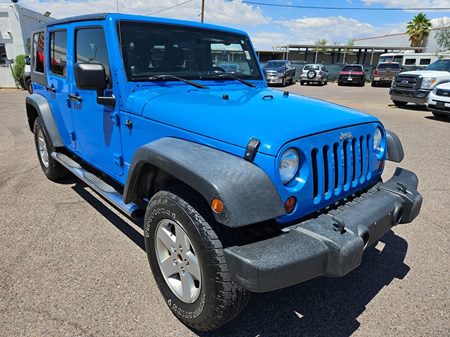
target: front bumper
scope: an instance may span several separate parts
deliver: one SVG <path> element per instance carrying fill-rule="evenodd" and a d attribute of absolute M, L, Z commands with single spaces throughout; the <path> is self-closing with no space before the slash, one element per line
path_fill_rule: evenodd
<path fill-rule="evenodd" d="M 427 108 L 431 111 L 437 112 L 444 115 L 450 116 L 450 97 L 446 96 L 440 96 L 436 95 L 431 92 L 428 97 Z"/>
<path fill-rule="evenodd" d="M 415 174 L 403 169 L 397 168 L 392 178 L 384 183 L 379 183 L 360 196 L 340 207 L 318 217 L 285 228 L 279 236 L 241 246 L 233 246 L 225 249 L 225 256 L 234 279 L 245 288 L 254 292 L 264 292 L 282 288 L 312 279 L 318 276 L 341 277 L 359 266 L 365 248 L 375 242 L 398 223 L 409 223 L 419 214 L 423 197 L 417 192 L 418 180 Z"/>
<path fill-rule="evenodd" d="M 431 90 L 425 89 L 408 89 L 392 87 L 390 91 L 391 100 L 393 101 L 408 102 L 417 104 L 424 105 Z"/>

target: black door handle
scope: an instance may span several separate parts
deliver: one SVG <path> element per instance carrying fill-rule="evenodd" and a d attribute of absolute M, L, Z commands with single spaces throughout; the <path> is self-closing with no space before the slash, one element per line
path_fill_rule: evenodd
<path fill-rule="evenodd" d="M 51 86 L 47 86 L 45 87 L 47 91 L 54 93 L 56 93 L 56 89 L 52 84 Z"/>
<path fill-rule="evenodd" d="M 80 102 L 82 101 L 82 97 L 80 96 L 69 93 L 68 96 L 69 99 L 73 101 Z"/>

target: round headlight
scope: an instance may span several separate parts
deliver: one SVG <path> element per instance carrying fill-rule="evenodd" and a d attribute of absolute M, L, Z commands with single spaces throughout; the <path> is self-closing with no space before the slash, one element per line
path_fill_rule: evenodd
<path fill-rule="evenodd" d="M 298 170 L 299 164 L 299 157 L 298 153 L 294 148 L 287 149 L 282 155 L 279 166 L 279 172 L 282 183 L 286 185 L 294 178 Z"/>
<path fill-rule="evenodd" d="M 373 137 L 374 143 L 373 142 L 374 150 L 374 151 L 378 153 L 382 151 L 381 147 L 382 139 L 383 135 L 381 129 L 378 127 L 377 127 L 374 133 Z"/>

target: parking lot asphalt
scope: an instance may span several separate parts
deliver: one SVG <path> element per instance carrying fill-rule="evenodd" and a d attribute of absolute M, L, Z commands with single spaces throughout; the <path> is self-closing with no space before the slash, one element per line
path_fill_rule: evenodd
<path fill-rule="evenodd" d="M 149 268 L 144 248 L 141 228 L 123 216 L 73 177 L 59 184 L 48 181 L 38 165 L 32 135 L 28 129 L 24 107 L 25 91 L 0 90 L 0 336 L 197 336 L 172 315 L 160 295 Z M 434 119 L 430 113 L 419 108 L 400 109 L 390 105 L 387 88 L 324 86 L 301 86 L 297 83 L 283 90 L 319 98 L 356 108 L 378 116 L 386 127 L 396 132 L 402 140 L 406 156 L 401 166 L 416 172 L 420 180 L 419 189 L 424 198 L 422 212 L 412 224 L 396 227 L 375 247 L 366 252 L 361 266 L 341 279 L 320 278 L 282 290 L 253 296 L 247 308 L 238 319 L 220 330 L 203 336 L 450 336 L 450 217 L 448 213 L 450 202 L 450 122 Z M 389 177 L 396 165 L 388 162 L 384 177 Z"/>

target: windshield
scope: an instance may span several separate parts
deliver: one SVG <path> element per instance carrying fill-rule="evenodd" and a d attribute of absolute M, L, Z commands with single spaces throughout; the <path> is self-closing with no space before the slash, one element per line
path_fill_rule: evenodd
<path fill-rule="evenodd" d="M 242 79 L 257 80 L 262 79 L 258 64 L 249 40 L 246 36 L 232 33 L 213 30 L 171 25 L 165 25 L 141 22 L 121 21 L 118 25 L 120 33 L 120 39 L 123 59 L 128 81 L 143 81 L 155 75 L 171 75 L 181 77 L 185 79 L 211 79 L 222 73 L 230 73 Z"/>
<path fill-rule="evenodd" d="M 440 60 L 436 61 L 425 68 L 424 70 L 444 71 L 450 71 L 450 59 L 446 59 L 444 60 Z"/>
<path fill-rule="evenodd" d="M 305 70 L 319 70 L 320 68 L 320 66 L 318 65 L 307 65 L 302 69 Z"/>
<path fill-rule="evenodd" d="M 266 67 L 269 68 L 279 68 L 285 66 L 286 62 L 284 61 L 269 61 L 266 63 Z"/>

